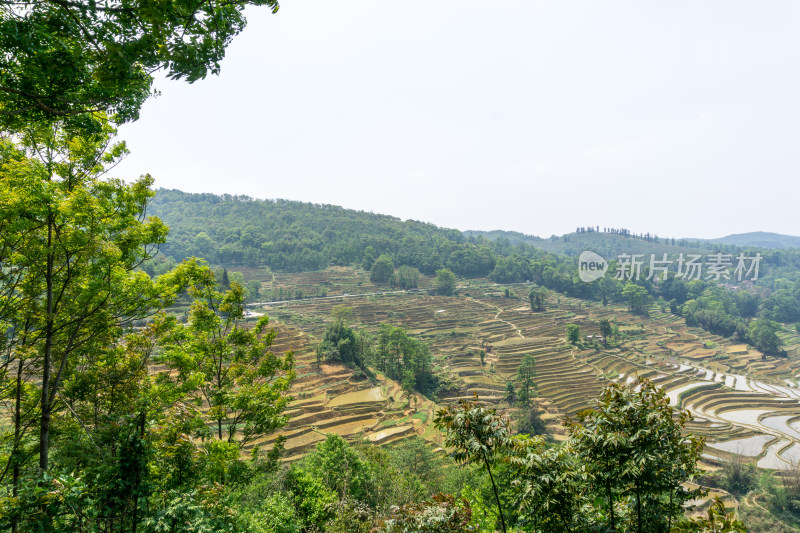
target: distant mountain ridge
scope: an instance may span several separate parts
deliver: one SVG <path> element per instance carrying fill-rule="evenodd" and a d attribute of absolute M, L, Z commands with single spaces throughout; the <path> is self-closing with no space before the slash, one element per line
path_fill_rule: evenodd
<path fill-rule="evenodd" d="M 769 232 L 758 231 L 738 234 L 734 234 L 714 239 L 694 239 L 698 240 L 723 244 L 729 244 L 748 247 L 773 248 L 783 249 L 794 248 L 800 248 L 800 237 Z"/>
<path fill-rule="evenodd" d="M 727 247 L 778 249 L 800 248 L 800 237 L 782 234 L 758 231 L 731 235 L 713 239 L 693 238 L 661 238 L 654 236 L 645 238 L 635 235 L 623 235 L 601 231 L 592 231 L 580 233 L 573 233 L 545 238 L 513 231 L 496 230 L 488 231 L 468 230 L 463 232 L 467 236 L 480 236 L 492 240 L 506 239 L 510 244 L 527 244 L 550 252 L 567 254 L 573 256 L 585 249 L 596 251 L 599 247 L 607 253 L 624 251 L 628 253 L 675 252 L 688 251 L 687 249 L 704 249 L 710 251 L 718 251 L 720 246 Z"/>

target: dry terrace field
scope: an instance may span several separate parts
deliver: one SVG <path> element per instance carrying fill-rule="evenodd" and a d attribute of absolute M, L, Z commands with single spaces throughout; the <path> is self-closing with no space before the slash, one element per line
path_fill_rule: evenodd
<path fill-rule="evenodd" d="M 354 327 L 375 331 L 382 322 L 402 327 L 431 346 L 436 372 L 447 374 L 460 385 L 458 391 L 437 399 L 440 405 L 478 394 L 480 400 L 506 411 L 511 408 L 504 399 L 506 382 L 513 381 L 521 359 L 529 353 L 536 359 L 538 395 L 537 402 L 557 439 L 564 435 L 560 420 L 590 406 L 605 384 L 615 380 L 635 386 L 636 377 L 648 377 L 667 393 L 673 404 L 690 410 L 695 417 L 689 429 L 707 438 L 706 459 L 713 464 L 737 454 L 765 468 L 782 469 L 800 461 L 800 393 L 796 379 L 800 373 L 800 342 L 796 334 L 782 332 L 790 357 L 786 359 L 766 358 L 752 348 L 687 326 L 681 318 L 654 309 L 651 318 L 635 317 L 621 308 L 601 305 L 550 293 L 546 312 L 531 312 L 527 299 L 528 285 L 509 286 L 511 298 L 504 297 L 504 288 L 482 280 L 465 282 L 455 297 L 431 296 L 425 291 L 398 292 L 370 283 L 365 273 L 354 269 L 334 268 L 318 272 L 276 275 L 263 283 L 263 289 L 280 286 L 287 293 L 319 294 L 322 286 L 326 297 L 261 304 L 256 310 L 266 312 L 280 333 L 273 349 L 279 352 L 291 349 L 296 353 L 298 378 L 293 388 L 292 420 L 281 433 L 286 436 L 287 461 L 299 458 L 328 432 L 385 444 L 418 434 L 437 446 L 440 436 L 431 423 L 437 405 L 419 395 L 410 403 L 396 383 L 379 375 L 376 382 L 354 377 L 352 371 L 343 365 L 316 365 L 314 348 L 335 305 L 352 306 Z M 605 318 L 617 323 L 624 340 L 611 349 L 587 341 L 577 347 L 565 342 L 566 324 L 579 324 L 583 336 L 598 334 L 598 321 Z M 487 352 L 482 365 L 479 351 Z"/>

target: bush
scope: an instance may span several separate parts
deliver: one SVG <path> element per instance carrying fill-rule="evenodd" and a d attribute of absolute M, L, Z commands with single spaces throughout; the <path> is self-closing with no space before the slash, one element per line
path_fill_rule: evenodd
<path fill-rule="evenodd" d="M 376 530 L 388 533 L 398 533 L 412 531 L 416 532 L 445 533 L 465 533 L 477 531 L 475 526 L 471 525 L 472 513 L 468 502 L 463 498 L 457 499 L 451 495 L 438 494 L 427 502 L 410 504 L 399 507 L 393 507 L 391 515 L 382 521 Z"/>
<path fill-rule="evenodd" d="M 739 455 L 734 455 L 732 459 L 724 464 L 721 477 L 721 484 L 724 489 L 738 496 L 743 496 L 756 487 L 758 479 L 758 472 L 756 468 L 753 464 L 743 462 Z"/>

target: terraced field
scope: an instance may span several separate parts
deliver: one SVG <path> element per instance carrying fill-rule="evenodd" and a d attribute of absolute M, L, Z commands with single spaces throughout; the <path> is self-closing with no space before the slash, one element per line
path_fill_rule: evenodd
<path fill-rule="evenodd" d="M 286 439 L 284 460 L 291 461 L 298 459 L 328 434 L 332 433 L 351 438 L 365 438 L 377 444 L 386 444 L 421 432 L 421 418 L 411 418 L 416 412 L 432 408 L 432 403 L 420 398 L 416 408 L 409 409 L 407 399 L 400 400 L 400 388 L 396 383 L 382 378 L 374 383 L 365 378 L 356 378 L 351 369 L 339 364 L 327 364 L 317 365 L 313 342 L 308 335 L 293 327 L 273 322 L 277 335 L 271 350 L 276 353 L 294 352 L 297 377 L 291 391 L 294 398 L 288 413 L 291 417 L 287 425 L 280 431 L 250 444 L 271 446 L 280 435 Z"/>
<path fill-rule="evenodd" d="M 293 419 L 284 430 L 289 460 L 300 456 L 329 431 L 352 437 L 360 436 L 380 443 L 396 441 L 416 433 L 436 442 L 440 435 L 430 427 L 436 405 L 419 396 L 410 406 L 395 382 L 381 378 L 376 383 L 355 379 L 347 367 L 335 365 L 314 366 L 313 347 L 322 334 L 333 307 L 344 303 L 353 308 L 354 326 L 374 330 L 383 322 L 402 326 L 431 345 L 436 370 L 458 382 L 459 389 L 436 400 L 441 405 L 478 394 L 481 400 L 506 411 L 511 408 L 504 398 L 507 381 L 514 381 L 521 358 L 530 353 L 536 361 L 539 408 L 543 408 L 551 432 L 564 434 L 559 420 L 591 405 L 605 384 L 615 380 L 634 386 L 637 377 L 649 378 L 667 393 L 672 404 L 688 409 L 696 416 L 689 429 L 707 438 L 706 459 L 713 462 L 729 459 L 734 452 L 764 468 L 784 468 L 800 460 L 800 390 L 796 386 L 800 371 L 800 339 L 795 335 L 783 333 L 789 354 L 789 359 L 764 358 L 753 348 L 686 326 L 680 318 L 656 310 L 651 318 L 636 317 L 621 309 L 551 294 L 545 312 L 532 312 L 525 298 L 528 286 L 511 287 L 511 298 L 504 298 L 502 289 L 484 281 L 472 281 L 460 289 L 460 297 L 431 296 L 424 292 L 375 295 L 350 294 L 347 300 L 323 298 L 264 305 L 264 311 L 281 325 L 276 348 L 296 350 L 298 379 L 294 389 Z M 605 318 L 618 325 L 622 340 L 610 349 L 588 340 L 575 347 L 565 341 L 566 324 L 579 324 L 583 336 L 599 334 L 597 323 Z M 298 275 L 297 282 L 310 288 L 324 280 L 327 272 Z M 335 271 L 340 286 L 348 278 L 365 292 L 374 292 L 375 286 L 358 283 L 358 275 Z M 289 275 L 282 280 L 289 290 L 293 284 Z M 483 364 L 478 353 L 485 351 Z"/>

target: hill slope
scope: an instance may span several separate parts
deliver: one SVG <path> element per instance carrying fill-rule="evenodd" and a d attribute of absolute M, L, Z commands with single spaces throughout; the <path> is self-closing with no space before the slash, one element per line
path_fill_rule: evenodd
<path fill-rule="evenodd" d="M 719 238 L 709 240 L 709 242 L 742 246 L 785 249 L 788 248 L 800 248 L 800 237 L 762 231 L 738 234 L 734 234 Z"/>

